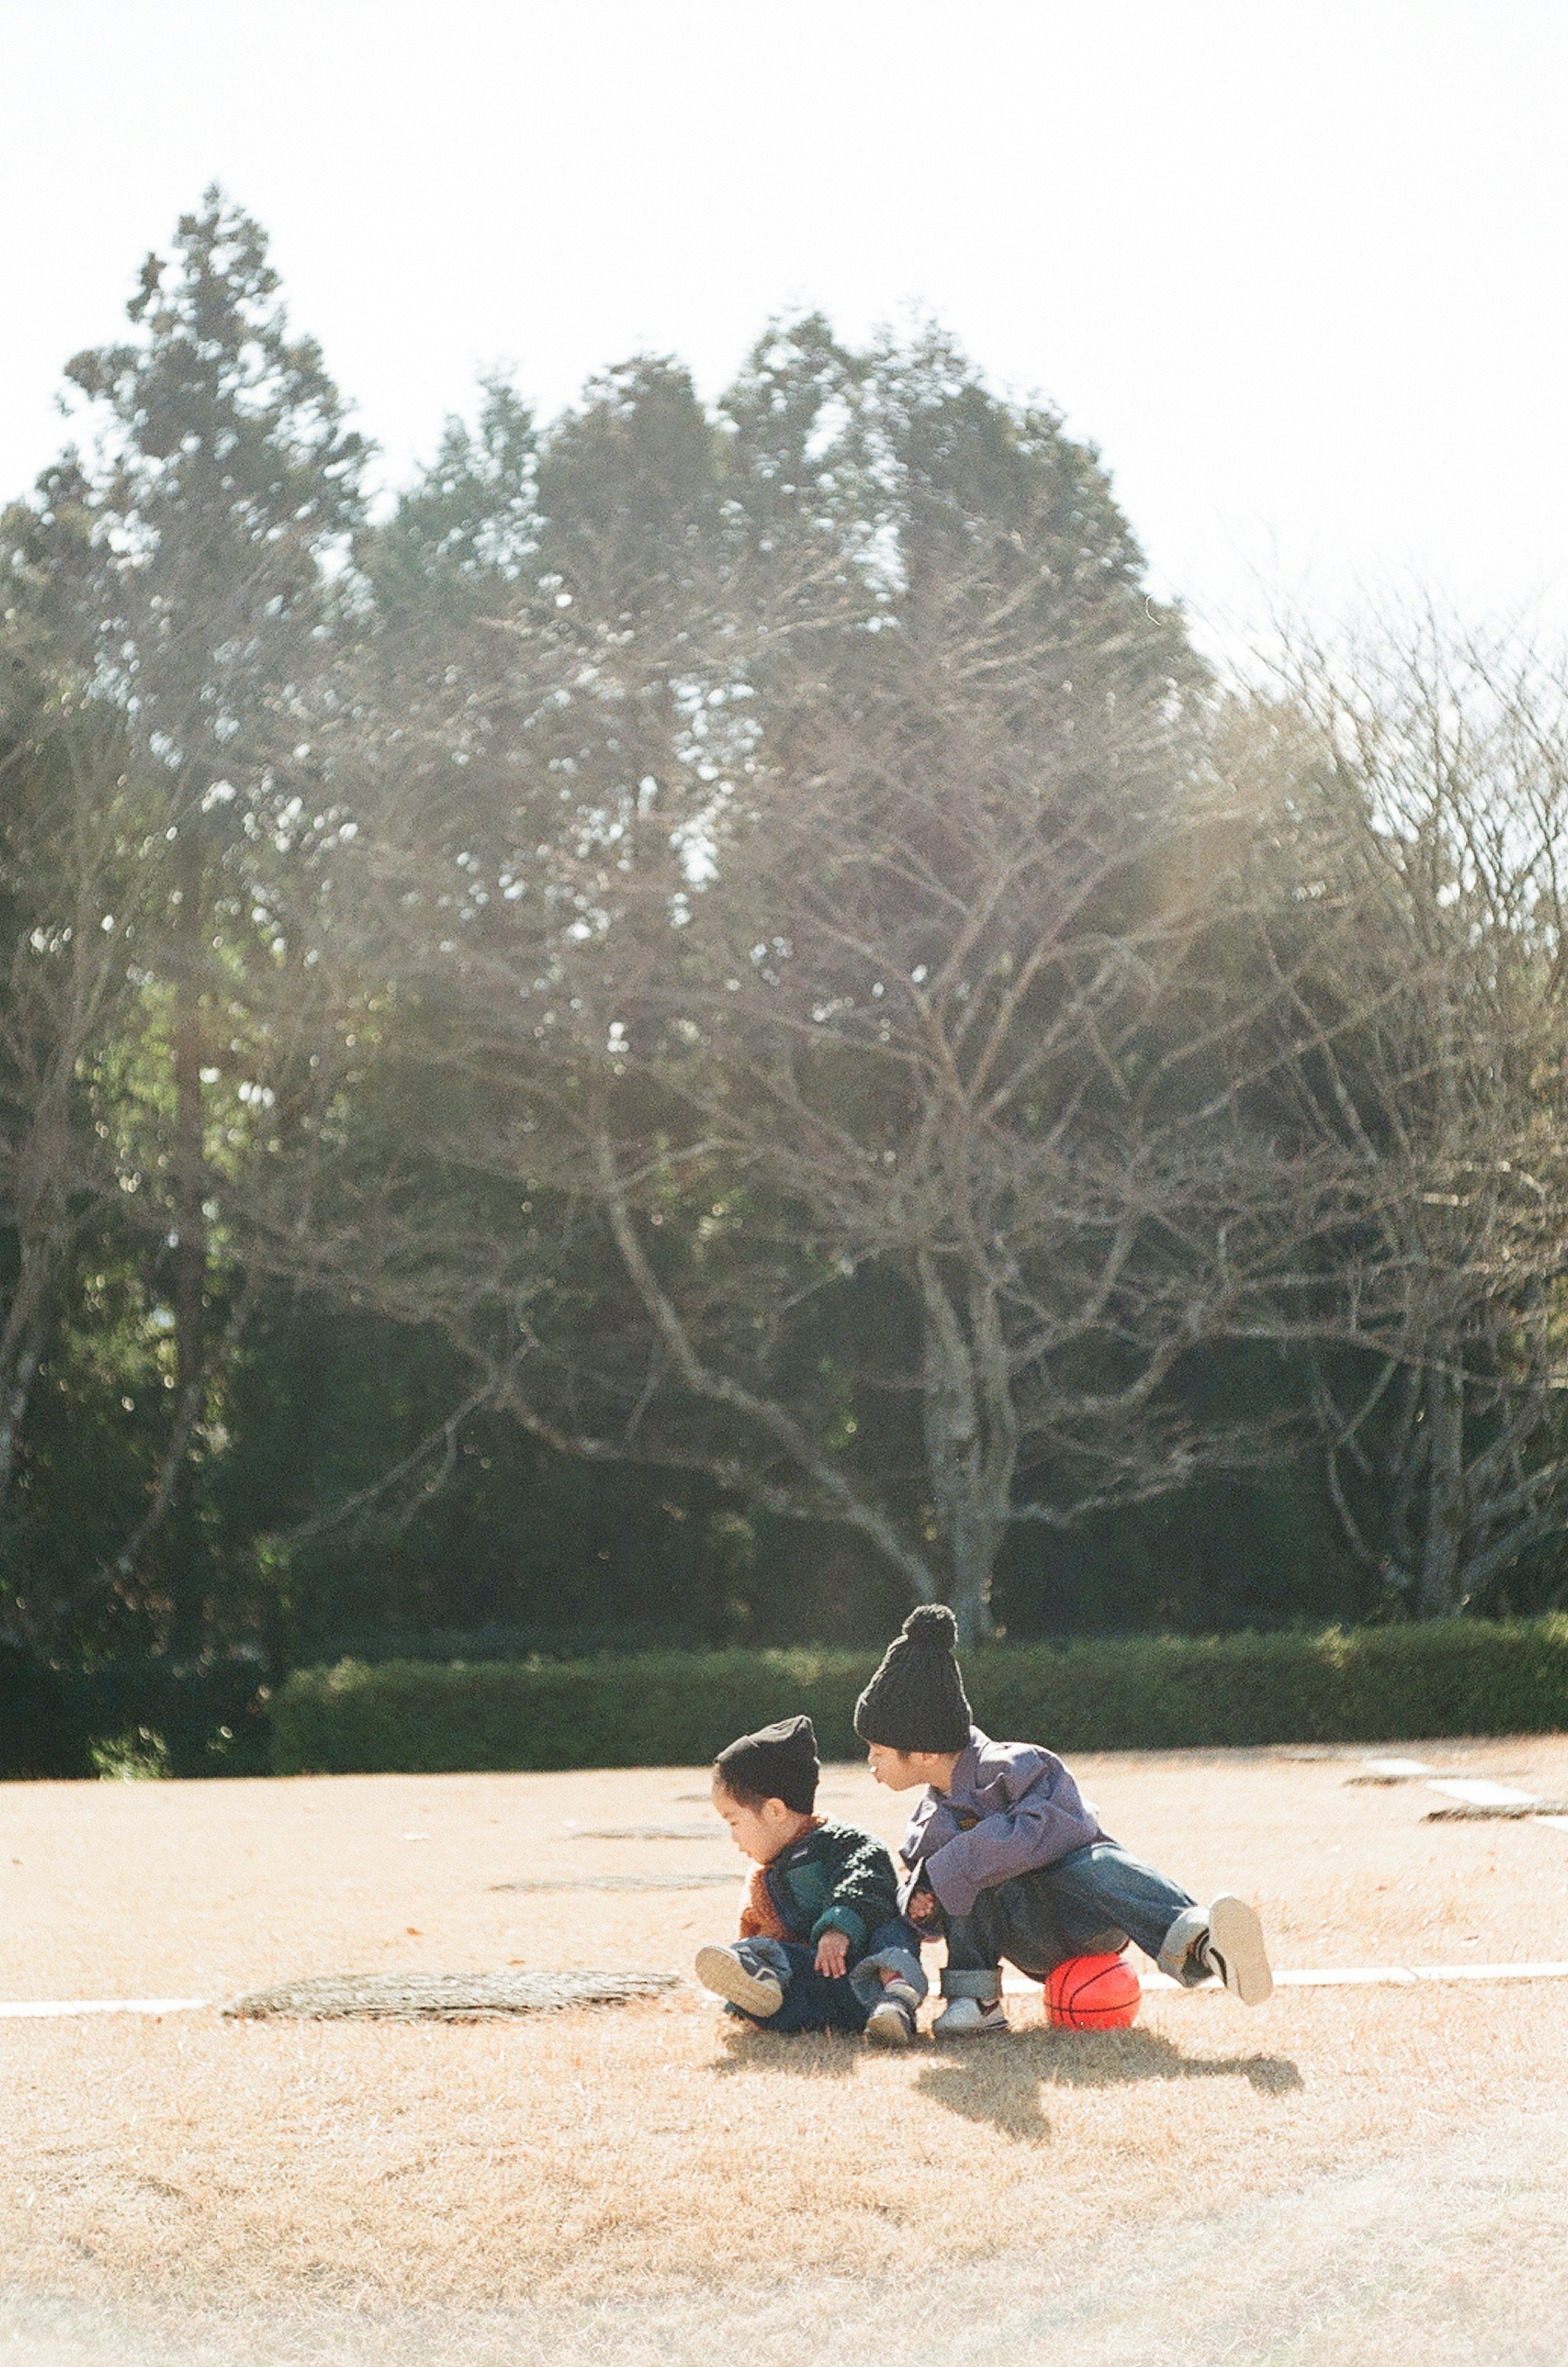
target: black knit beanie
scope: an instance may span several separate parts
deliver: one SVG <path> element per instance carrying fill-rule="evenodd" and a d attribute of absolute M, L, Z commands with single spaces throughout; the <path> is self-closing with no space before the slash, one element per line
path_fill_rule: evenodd
<path fill-rule="evenodd" d="M 728 1744 L 717 1756 L 715 1773 L 735 1798 L 779 1798 L 796 1813 L 810 1814 L 814 1806 L 819 1769 L 814 1728 L 809 1716 L 802 1715 L 764 1727 Z"/>
<path fill-rule="evenodd" d="M 911 1612 L 856 1704 L 854 1731 L 863 1741 L 879 1743 L 901 1751 L 958 1752 L 968 1746 L 972 1719 L 955 1655 L 957 1631 L 953 1613 L 943 1604 L 921 1604 Z"/>

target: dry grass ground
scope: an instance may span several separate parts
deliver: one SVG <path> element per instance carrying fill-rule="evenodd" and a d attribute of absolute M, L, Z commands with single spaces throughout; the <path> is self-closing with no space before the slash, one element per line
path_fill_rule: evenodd
<path fill-rule="evenodd" d="M 630 2007 L 473 2026 L 232 2023 L 212 2013 L 147 2022 L 0 2022 L 0 2367 L 432 2361 L 478 2367 L 585 2361 L 633 2367 L 738 2355 L 761 2367 L 830 2345 L 930 2362 L 1030 2361 L 1069 2346 L 1077 2367 L 1168 2359 L 1369 2367 L 1408 2359 L 1562 2367 L 1568 2349 L 1568 1984 L 1289 1992 L 1251 2015 L 1219 1995 L 1150 1997 L 1135 2031 L 1089 2039 L 1049 2033 L 1033 1999 L 1012 2006 L 1018 2035 L 963 2051 L 875 2056 L 851 2044 L 736 2033 L 693 1991 Z M 723 1887 L 651 1892 L 578 1886 L 612 1874 L 740 1873 L 696 1771 L 623 1774 L 4 1787 L 0 1829 L 0 1989 L 13 1997 L 220 1996 L 305 1974 L 407 1969 L 685 1967 L 698 1940 L 730 1929 L 734 1902 Z M 1431 1963 L 1568 1955 L 1568 1833 L 1523 1823 L 1423 1826 L 1430 1794 L 1347 1787 L 1361 1754 L 1209 1753 L 1078 1761 L 1109 1829 L 1201 1893 L 1232 1886 L 1258 1901 L 1281 1965 Z M 1568 1740 L 1428 1746 L 1442 1765 L 1568 1794 Z M 822 1805 L 895 1837 L 903 1811 L 859 1770 L 829 1769 Z M 701 1834 L 660 1840 L 588 1838 L 600 1828 L 703 1826 Z"/>

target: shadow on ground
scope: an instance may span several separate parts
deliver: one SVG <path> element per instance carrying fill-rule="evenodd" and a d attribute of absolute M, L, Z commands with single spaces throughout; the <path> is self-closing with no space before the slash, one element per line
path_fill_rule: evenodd
<path fill-rule="evenodd" d="M 1260 2094 L 1283 2094 L 1300 2091 L 1304 2084 L 1296 2064 L 1291 2058 L 1259 2054 L 1211 2056 L 1188 2055 L 1168 2038 L 1152 2032 L 1133 2030 L 1093 2033 L 1023 2033 L 1015 2044 L 1034 2050 L 1040 2077 L 1064 2086 L 1100 2086 L 1142 2079 L 1243 2078 Z"/>
<path fill-rule="evenodd" d="M 1012 2050 L 999 2047 L 984 2061 L 972 2056 L 945 2056 L 921 2068 L 915 2084 L 921 2097 L 1017 2142 L 1040 2145 L 1050 2139 L 1053 2130 L 1042 2106 L 1038 2073 L 1019 2063 L 1008 2064 Z"/>
<path fill-rule="evenodd" d="M 1241 2078 L 1263 2095 L 1282 2096 L 1300 2091 L 1304 2083 L 1294 2061 L 1263 2054 L 1214 2056 L 1188 2055 L 1163 2035 L 1139 2031 L 1071 2034 L 1035 2030 L 935 2048 L 922 2043 L 916 2086 L 922 2097 L 1015 2140 L 1040 2144 L 1052 2134 L 1039 2091 L 1043 2087 L 1108 2087 L 1153 2080 Z M 865 2055 L 862 2042 L 845 2035 L 776 2034 L 731 2023 L 721 2033 L 726 2044 L 709 2067 L 719 2078 L 745 2072 L 787 2072 L 804 2079 L 854 2078 Z"/>
<path fill-rule="evenodd" d="M 1282 2095 L 1300 2090 L 1303 2085 L 1298 2067 L 1290 2059 L 1259 2055 L 1216 2057 L 1187 2056 L 1168 2040 L 1153 2033 L 1127 2032 L 1065 2035 L 1047 2032 L 1018 2033 L 1009 2038 L 987 2037 L 939 2056 L 921 2068 L 915 2082 L 921 2096 L 1016 2141 L 1040 2144 L 1052 2134 L 1039 2090 L 1044 2086 L 1106 2087 L 1156 2079 L 1244 2078 L 1259 2094 Z"/>
<path fill-rule="evenodd" d="M 731 2022 L 723 2029 L 724 2050 L 708 2067 L 720 2078 L 741 2072 L 786 2071 L 806 2078 L 852 2078 L 858 2069 L 864 2051 L 862 2040 L 846 2034 L 772 2033 Z"/>

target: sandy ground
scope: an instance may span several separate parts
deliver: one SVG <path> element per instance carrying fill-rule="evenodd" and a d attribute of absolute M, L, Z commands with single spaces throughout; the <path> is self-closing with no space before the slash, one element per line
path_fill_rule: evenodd
<path fill-rule="evenodd" d="M 209 2362 L 596 2362 L 641 2367 L 739 2354 L 762 2367 L 829 2343 L 919 2362 L 1032 2361 L 1066 2344 L 1079 2367 L 1104 2361 L 1353 2362 L 1568 2361 L 1568 1983 L 1541 1987 L 1285 1991 L 1250 2015 L 1221 1995 L 1150 1997 L 1135 2031 L 1087 2039 L 1046 2032 L 1035 1999 L 1013 2004 L 1014 2038 L 883 2057 L 852 2044 L 736 2033 L 690 1988 L 653 2003 L 463 2027 L 232 2023 L 211 2012 L 150 2022 L 0 2021 L 0 2367 L 207 2367 Z M 525 1965 L 684 1969 L 698 1941 L 733 1927 L 728 1886 L 632 1892 L 581 1887 L 610 1874 L 740 1874 L 696 1770 L 636 1773 L 0 1787 L 0 1989 L 12 1997 L 220 1996 L 305 1974 Z M 1110 1829 L 1202 1895 L 1224 1885 L 1258 1900 L 1281 1965 L 1568 1958 L 1568 1833 L 1529 1824 L 1423 1825 L 1432 1794 L 1352 1786 L 1362 1751 L 1122 1755 L 1076 1762 Z M 1425 1747 L 1434 1764 L 1568 1795 L 1568 1739 Z M 896 1837 L 903 1810 L 860 1770 L 829 1769 L 821 1806 Z M 596 1838 L 619 1826 L 674 1827 L 677 1838 Z"/>

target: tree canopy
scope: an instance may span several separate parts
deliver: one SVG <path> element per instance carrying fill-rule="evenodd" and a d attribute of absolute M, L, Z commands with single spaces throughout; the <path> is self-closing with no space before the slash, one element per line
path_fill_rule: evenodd
<path fill-rule="evenodd" d="M 1559 905 L 1568 720 L 1560 678 L 1530 653 L 1416 620 L 1362 643 L 1290 640 L 1271 675 L 1221 682 L 1157 600 L 1101 460 L 1046 408 L 1006 402 L 937 328 L 850 350 L 816 314 L 773 323 L 715 404 L 671 357 L 632 357 L 547 423 L 496 379 L 389 506 L 367 505 L 367 451 L 314 345 L 291 331 L 260 229 L 215 189 L 138 281 L 127 340 L 69 365 L 89 436 L 6 514 L 0 739 L 0 1586 L 13 1635 L 54 1656 L 252 1646 L 278 1657 L 435 1630 L 592 1639 L 860 1636 L 919 1596 L 953 1600 L 967 1635 L 1485 1610 L 1554 1599 L 1562 1538 Z"/>

